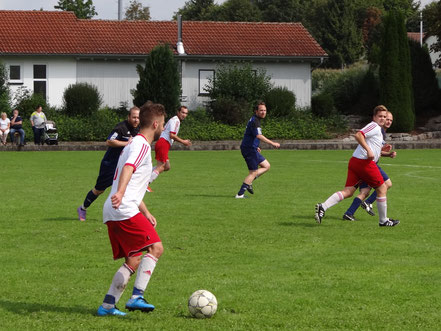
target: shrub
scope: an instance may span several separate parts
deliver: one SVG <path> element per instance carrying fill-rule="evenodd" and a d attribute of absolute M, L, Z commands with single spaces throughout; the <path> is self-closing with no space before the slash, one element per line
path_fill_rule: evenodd
<path fill-rule="evenodd" d="M 10 109 L 10 91 L 7 82 L 8 77 L 6 68 L 3 63 L 0 62 L 0 111 L 3 112 L 9 113 Z"/>
<path fill-rule="evenodd" d="M 335 113 L 334 102 L 333 98 L 331 94 L 325 92 L 314 96 L 311 99 L 311 109 L 313 114 L 320 117 L 326 117 L 330 116 Z"/>
<path fill-rule="evenodd" d="M 65 113 L 71 116 L 89 116 L 93 114 L 98 110 L 102 103 L 102 98 L 96 86 L 86 83 L 76 83 L 68 86 L 65 90 L 63 95 L 64 109 Z"/>
<path fill-rule="evenodd" d="M 243 123 L 252 115 L 252 106 L 247 101 L 243 100 L 235 100 L 231 98 L 227 97 L 220 97 L 211 103 L 211 109 L 214 120 L 226 124 L 231 125 L 235 125 Z"/>
<path fill-rule="evenodd" d="M 19 110 L 20 116 L 24 119 L 29 119 L 30 115 L 34 112 L 36 107 L 41 104 L 45 115 L 48 109 L 48 105 L 42 95 L 38 93 L 35 94 L 30 91 L 26 89 L 21 89 L 14 95 L 14 108 Z"/>
<path fill-rule="evenodd" d="M 289 91 L 286 87 L 276 87 L 272 89 L 265 95 L 264 100 L 266 104 L 269 114 L 273 117 L 282 117 L 290 115 L 295 110 L 295 106 L 296 98 L 293 92 Z"/>

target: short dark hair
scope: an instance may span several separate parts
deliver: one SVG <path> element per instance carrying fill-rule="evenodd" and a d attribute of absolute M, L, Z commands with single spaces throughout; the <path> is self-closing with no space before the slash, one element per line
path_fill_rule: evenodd
<path fill-rule="evenodd" d="M 43 106 L 41 104 L 40 105 L 39 103 L 35 108 L 36 109 L 37 109 Z"/>
<path fill-rule="evenodd" d="M 160 116 L 166 117 L 165 107 L 161 104 L 150 102 L 152 101 L 147 101 L 145 104 L 140 107 L 140 112 L 139 116 L 140 120 L 140 125 L 142 128 L 151 126 L 153 122 L 156 117 L 162 117 Z"/>
<path fill-rule="evenodd" d="M 374 116 L 377 115 L 378 112 L 385 111 L 387 112 L 389 110 L 383 105 L 379 105 L 375 107 L 373 111 L 373 114 Z"/>
<path fill-rule="evenodd" d="M 261 105 L 266 106 L 266 103 L 263 101 L 258 101 L 254 107 L 254 111 L 257 111 L 259 106 Z"/>
<path fill-rule="evenodd" d="M 182 105 L 178 108 L 178 112 L 180 112 L 182 109 L 183 108 L 188 110 L 188 107 L 183 105 Z"/>
<path fill-rule="evenodd" d="M 132 113 L 132 111 L 139 111 L 140 109 L 136 106 L 134 106 L 130 108 L 128 116 L 130 116 Z"/>

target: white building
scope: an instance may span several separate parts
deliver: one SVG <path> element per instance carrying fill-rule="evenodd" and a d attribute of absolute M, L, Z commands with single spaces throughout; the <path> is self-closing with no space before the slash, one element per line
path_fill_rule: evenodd
<path fill-rule="evenodd" d="M 52 106 L 61 106 L 63 93 L 70 84 L 85 82 L 96 85 L 103 97 L 105 106 L 118 107 L 122 101 L 131 105 L 133 98 L 130 91 L 135 88 L 139 78 L 136 69 L 137 64 L 144 65 L 146 55 L 158 44 L 165 43 L 172 45 L 181 67 L 182 91 L 182 101 L 191 109 L 201 106 L 208 98 L 204 89 L 208 79 L 214 75 L 219 64 L 240 61 L 250 61 L 254 68 L 264 68 L 275 86 L 286 87 L 295 94 L 298 106 L 309 106 L 311 98 L 311 70 L 328 56 L 300 23 L 189 22 L 183 22 L 180 30 L 176 21 L 121 21 L 77 19 L 72 12 L 50 11 L 0 11 L 0 59 L 9 71 L 9 83 L 13 94 L 22 87 L 42 94 Z M 179 32 L 183 43 L 177 48 Z"/>

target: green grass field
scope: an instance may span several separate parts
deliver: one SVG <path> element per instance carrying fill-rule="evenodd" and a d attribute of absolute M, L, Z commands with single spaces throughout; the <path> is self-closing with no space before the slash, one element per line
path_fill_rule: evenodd
<path fill-rule="evenodd" d="M 147 299 L 157 307 L 150 315 L 136 312 L 125 318 L 99 318 L 94 315 L 122 261 L 113 261 L 106 226 L 102 224 L 102 207 L 108 191 L 89 208 L 87 222 L 77 221 L 76 209 L 94 184 L 103 152 L 0 152 L 1 198 L 0 258 L 1 262 L 0 330 L 264 330 L 287 329 L 310 330 L 329 329 L 394 330 L 439 329 L 441 322 L 441 225 L 438 211 L 441 194 L 441 150 L 399 150 L 397 159 L 381 159 L 381 164 L 394 182 L 388 196 L 389 217 L 401 219 L 401 224 L 394 228 L 378 228 L 378 219 L 359 209 L 357 222 L 342 221 L 341 217 L 351 201 L 347 200 L 329 210 L 321 226 L 314 221 L 314 206 L 345 185 L 347 161 L 353 151 L 289 151 L 264 150 L 264 154 L 272 165 L 271 171 L 255 182 L 255 194 L 248 199 L 233 199 L 247 171 L 239 151 L 195 152 L 171 152 L 172 171 L 161 175 L 153 184 L 154 193 L 147 193 L 144 200 L 158 221 L 158 231 L 165 248 L 148 288 Z M 189 317 L 186 300 L 196 289 L 206 289 L 216 294 L 219 310 L 211 320 L 199 320 Z M 134 276 L 118 306 L 123 309 L 132 289 Z"/>

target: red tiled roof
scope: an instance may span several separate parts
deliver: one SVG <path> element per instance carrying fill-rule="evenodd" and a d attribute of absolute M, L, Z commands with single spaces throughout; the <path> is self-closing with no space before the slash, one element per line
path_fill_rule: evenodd
<path fill-rule="evenodd" d="M 407 34 L 408 38 L 417 42 L 420 42 L 420 32 L 407 32 Z M 423 41 L 425 38 L 425 33 L 423 33 Z"/>
<path fill-rule="evenodd" d="M 72 12 L 52 11 L 0 11 L 0 55 L 21 54 L 25 55 L 38 54 L 64 55 L 68 54 L 83 55 L 143 55 L 149 53 L 153 47 L 160 43 L 168 43 L 176 46 L 177 38 L 177 21 L 129 21 L 91 20 L 77 19 Z M 255 23 L 233 22 L 203 22 L 183 21 L 183 43 L 187 55 L 211 56 L 278 56 L 301 57 L 323 57 L 327 54 L 300 23 Z"/>

